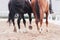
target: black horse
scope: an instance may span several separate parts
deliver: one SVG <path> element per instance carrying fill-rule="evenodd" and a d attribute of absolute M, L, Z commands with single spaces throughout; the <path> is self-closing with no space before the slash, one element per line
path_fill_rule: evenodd
<path fill-rule="evenodd" d="M 14 28 L 14 32 L 16 32 L 17 31 L 15 25 L 14 18 L 15 20 L 15 15 L 18 14 L 19 15 L 18 18 L 17 22 L 18 26 L 19 30 L 20 28 L 20 21 L 22 17 L 25 28 L 26 26 L 26 21 L 24 17 L 25 12 L 26 13 L 29 15 L 29 19 L 30 25 L 32 20 L 31 13 L 32 13 L 32 9 L 28 0 L 27 1 L 25 0 L 10 0 L 8 6 L 9 11 L 9 15 L 8 19 L 9 25 L 12 21 Z M 31 28 L 31 24 L 30 26 Z"/>

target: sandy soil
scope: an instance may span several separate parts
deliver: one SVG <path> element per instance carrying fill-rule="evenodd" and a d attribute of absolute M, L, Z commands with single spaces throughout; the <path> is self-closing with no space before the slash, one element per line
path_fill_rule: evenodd
<path fill-rule="evenodd" d="M 32 30 L 29 30 L 29 21 L 27 21 L 27 31 L 28 29 L 27 33 L 14 32 L 13 33 L 13 28 L 12 23 L 10 27 L 9 26 L 7 22 L 5 21 L 0 21 L 0 40 L 60 40 L 60 25 L 54 25 L 53 23 L 49 23 L 49 28 L 48 26 L 49 31 L 47 33 L 45 30 L 45 23 L 43 23 L 43 27 L 44 31 L 43 29 L 42 33 L 39 33 L 37 30 L 37 28 L 33 20 L 32 23 Z M 23 31 L 24 26 L 21 20 L 21 28 Z M 17 22 L 16 25 L 17 30 L 18 32 Z"/>

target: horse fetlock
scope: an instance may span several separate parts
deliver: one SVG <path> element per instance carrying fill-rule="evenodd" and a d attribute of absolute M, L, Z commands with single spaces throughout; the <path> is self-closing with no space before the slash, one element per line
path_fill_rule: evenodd
<path fill-rule="evenodd" d="M 18 32 L 23 33 L 23 30 L 19 29 Z"/>
<path fill-rule="evenodd" d="M 23 32 L 26 33 L 27 31 L 26 27 L 25 29 L 24 27 Z"/>
<path fill-rule="evenodd" d="M 46 28 L 46 32 L 48 32 L 48 28 Z"/>
<path fill-rule="evenodd" d="M 41 33 L 43 29 L 42 28 L 41 26 L 39 32 Z"/>
<path fill-rule="evenodd" d="M 8 25 L 11 26 L 11 21 L 9 20 L 6 22 L 10 24 Z"/>
<path fill-rule="evenodd" d="M 14 32 L 17 32 L 17 30 L 15 26 L 14 28 Z"/>
<path fill-rule="evenodd" d="M 39 31 L 39 27 L 37 27 L 38 32 Z"/>

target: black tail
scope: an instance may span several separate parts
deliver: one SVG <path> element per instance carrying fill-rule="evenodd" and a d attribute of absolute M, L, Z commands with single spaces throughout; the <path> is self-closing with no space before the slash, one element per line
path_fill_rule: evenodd
<path fill-rule="evenodd" d="M 13 5 L 12 7 L 11 0 L 8 4 L 9 13 L 8 16 L 8 22 L 12 21 L 12 19 L 14 19 L 15 14 L 13 10 Z"/>
<path fill-rule="evenodd" d="M 50 2 L 49 7 L 50 14 L 54 13 L 52 9 L 52 6 Z"/>
<path fill-rule="evenodd" d="M 11 12 L 10 11 L 11 7 L 10 9 L 11 4 L 11 0 L 8 4 L 9 13 L 8 16 L 8 22 L 10 22 L 11 18 Z"/>

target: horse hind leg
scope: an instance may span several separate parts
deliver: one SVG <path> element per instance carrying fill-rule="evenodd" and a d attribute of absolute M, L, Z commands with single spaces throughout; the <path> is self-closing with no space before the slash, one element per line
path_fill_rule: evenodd
<path fill-rule="evenodd" d="M 35 19 L 35 22 L 37 26 L 37 30 L 39 31 L 38 23 L 37 20 L 38 19 L 36 14 L 35 7 L 32 7 Z M 32 4 L 32 6 L 33 6 L 33 5 Z"/>
<path fill-rule="evenodd" d="M 12 21 L 14 28 L 14 32 L 16 32 L 17 31 L 15 25 L 14 19 L 15 13 L 12 11 L 10 11 L 9 16 L 8 22 L 10 23 Z"/>
<path fill-rule="evenodd" d="M 42 30 L 42 25 L 43 21 L 44 20 L 40 19 L 40 27 L 39 31 L 41 34 Z"/>
<path fill-rule="evenodd" d="M 36 21 L 37 29 L 39 31 L 38 21 Z"/>
<path fill-rule="evenodd" d="M 11 24 L 12 16 L 12 12 L 10 11 L 9 10 L 8 21 L 6 22 L 9 22 L 9 27 Z"/>
<path fill-rule="evenodd" d="M 18 32 L 17 31 L 14 20 L 13 18 L 12 21 L 14 28 L 14 32 Z"/>
<path fill-rule="evenodd" d="M 21 29 L 20 31 L 20 25 L 21 15 L 19 15 L 17 22 L 18 28 L 20 33 Z"/>
<path fill-rule="evenodd" d="M 42 30 L 42 25 L 44 17 L 44 11 L 43 13 L 42 9 L 40 9 L 40 30 L 39 31 L 41 34 Z"/>
<path fill-rule="evenodd" d="M 32 20 L 31 13 L 28 13 L 29 17 L 29 23 L 30 21 L 29 29 L 32 29 L 31 22 Z"/>
<path fill-rule="evenodd" d="M 26 21 L 24 17 L 24 13 L 23 15 L 22 13 L 23 23 L 25 27 L 23 31 L 25 34 L 27 32 L 26 25 Z"/>
<path fill-rule="evenodd" d="M 18 32 L 17 31 L 14 20 L 15 14 L 15 12 L 13 12 L 12 16 L 11 14 L 12 18 L 12 22 L 14 27 L 14 32 Z"/>
<path fill-rule="evenodd" d="M 48 33 L 48 12 L 46 12 L 46 30 Z"/>
<path fill-rule="evenodd" d="M 23 21 L 23 23 L 26 29 L 26 21 L 24 17 L 24 15 L 22 15 Z"/>

